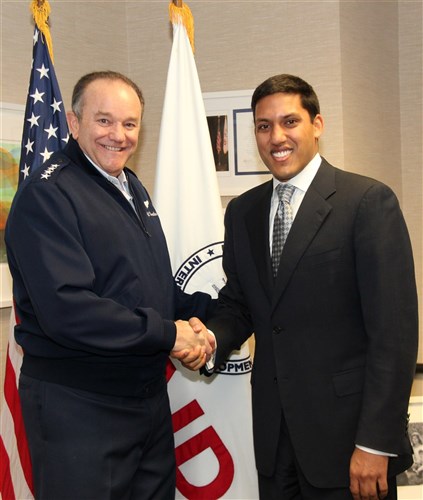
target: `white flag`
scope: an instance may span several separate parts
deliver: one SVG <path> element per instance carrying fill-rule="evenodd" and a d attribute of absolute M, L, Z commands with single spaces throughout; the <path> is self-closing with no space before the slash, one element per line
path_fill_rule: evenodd
<path fill-rule="evenodd" d="M 173 44 L 168 73 L 159 142 L 154 201 L 167 238 L 175 280 L 182 289 L 189 293 L 199 290 L 206 292 L 215 297 L 225 281 L 222 266 L 223 232 L 223 218 L 212 148 L 197 70 L 185 27 L 180 20 L 173 23 Z M 218 375 L 207 378 L 183 368 L 177 360 L 168 367 L 168 384 L 174 429 L 177 465 L 177 498 L 202 499 L 258 499 L 258 490 L 252 440 L 252 423 L 250 403 L 250 383 L 251 361 L 247 343 L 240 352 L 234 353 Z"/>

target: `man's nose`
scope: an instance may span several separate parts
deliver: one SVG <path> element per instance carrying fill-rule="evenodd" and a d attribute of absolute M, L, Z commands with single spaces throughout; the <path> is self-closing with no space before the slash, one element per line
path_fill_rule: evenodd
<path fill-rule="evenodd" d="M 286 140 L 286 136 L 285 131 L 283 127 L 279 125 L 277 125 L 273 127 L 272 132 L 272 136 L 271 138 L 273 143 L 276 144 L 282 143 Z"/>
<path fill-rule="evenodd" d="M 125 129 L 122 124 L 117 123 L 115 124 L 114 124 L 110 130 L 109 134 L 111 138 L 115 141 L 120 142 L 124 141 L 125 137 Z"/>

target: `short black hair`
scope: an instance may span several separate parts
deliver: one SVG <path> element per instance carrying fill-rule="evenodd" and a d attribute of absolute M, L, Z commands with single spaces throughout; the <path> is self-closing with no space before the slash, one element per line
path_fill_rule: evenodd
<path fill-rule="evenodd" d="M 318 98 L 312 86 L 297 76 L 286 74 L 281 74 L 270 77 L 257 87 L 252 95 L 251 106 L 255 120 L 255 109 L 258 101 L 266 96 L 278 93 L 296 94 L 300 95 L 302 107 L 308 111 L 311 121 L 313 121 L 316 115 L 320 113 L 320 106 Z"/>

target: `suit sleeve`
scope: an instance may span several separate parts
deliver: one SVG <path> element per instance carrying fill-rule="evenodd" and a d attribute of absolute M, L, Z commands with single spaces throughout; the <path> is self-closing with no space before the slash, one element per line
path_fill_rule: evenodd
<path fill-rule="evenodd" d="M 28 329 L 38 328 L 48 337 L 67 349 L 109 356 L 120 354 L 147 354 L 165 350 L 170 351 L 174 344 L 177 329 L 172 321 L 163 319 L 155 309 L 138 306 L 137 282 L 127 283 L 120 296 L 113 299 L 95 293 L 97 262 L 92 262 L 84 247 L 84 240 L 79 228 L 79 223 L 71 203 L 59 189 L 47 184 L 32 190 L 32 185 L 27 186 L 25 197 L 12 215 L 13 221 L 9 228 L 9 242 L 13 247 L 9 254 L 11 268 L 15 268 L 14 279 L 14 294 L 21 308 L 22 319 Z M 101 248 L 102 253 L 111 250 Z"/>
<path fill-rule="evenodd" d="M 217 350 L 215 364 L 216 368 L 225 361 L 233 350 L 241 349 L 242 344 L 253 334 L 253 328 L 251 319 L 240 284 L 237 277 L 236 257 L 234 247 L 233 220 L 233 210 L 234 200 L 232 200 L 227 207 L 225 215 L 225 234 L 223 256 L 223 266 L 227 281 L 225 286 L 220 290 L 217 307 L 214 314 L 207 323 L 207 327 L 215 334 L 217 341 Z"/>
<path fill-rule="evenodd" d="M 360 293 L 362 310 L 368 342 L 366 369 L 362 408 L 357 430 L 356 443 L 371 448 L 398 454 L 404 453 L 404 437 L 407 431 L 407 413 L 409 396 L 415 370 L 418 337 L 417 298 L 412 252 L 408 232 L 397 200 L 393 192 L 386 186 L 376 183 L 366 193 L 361 202 L 356 219 L 354 234 L 358 286 Z"/>
<path fill-rule="evenodd" d="M 212 315 L 216 307 L 217 301 L 216 299 L 212 299 L 208 293 L 198 292 L 191 294 L 184 293 L 175 283 L 174 291 L 175 289 L 176 319 L 188 320 L 192 317 L 198 317 L 203 322 Z"/>

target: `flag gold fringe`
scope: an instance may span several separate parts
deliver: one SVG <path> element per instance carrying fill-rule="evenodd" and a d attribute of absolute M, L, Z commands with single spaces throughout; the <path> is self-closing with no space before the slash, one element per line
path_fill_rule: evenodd
<path fill-rule="evenodd" d="M 52 61 L 54 65 L 52 41 L 48 20 L 51 10 L 50 3 L 46 0 L 32 0 L 30 7 L 34 20 L 38 28 L 43 35 Z"/>
<path fill-rule="evenodd" d="M 170 2 L 169 7 L 169 14 L 170 20 L 172 24 L 178 23 L 182 23 L 186 29 L 193 53 L 195 52 L 194 41 L 194 21 L 193 16 L 190 9 L 186 3 L 182 2 L 177 2 L 181 4 L 179 8 L 174 2 Z"/>

